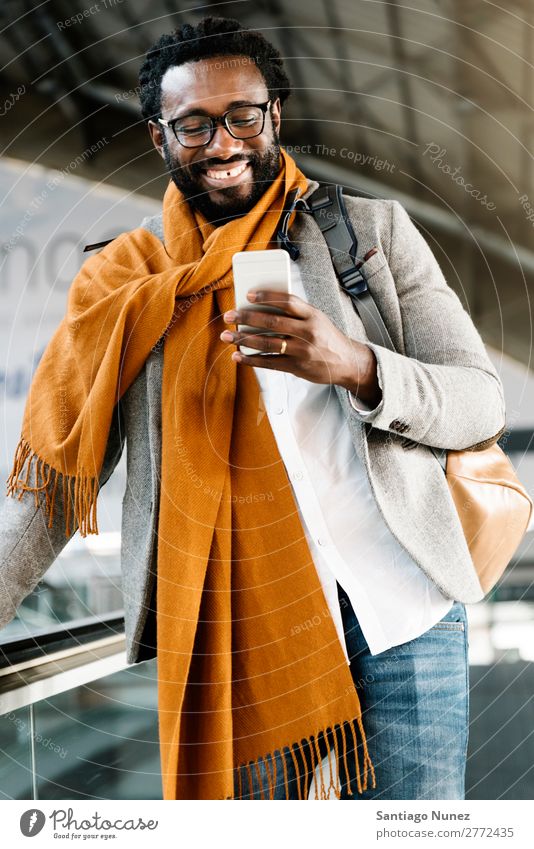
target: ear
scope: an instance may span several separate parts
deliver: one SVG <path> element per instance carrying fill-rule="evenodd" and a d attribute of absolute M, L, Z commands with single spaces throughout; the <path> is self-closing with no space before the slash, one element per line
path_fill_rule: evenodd
<path fill-rule="evenodd" d="M 278 134 L 280 133 L 281 119 L 281 107 L 280 100 L 281 99 L 277 98 L 271 105 L 270 109 L 273 126 Z"/>
<path fill-rule="evenodd" d="M 149 132 L 154 146 L 162 158 L 164 158 L 163 141 L 163 127 L 159 124 L 149 119 L 148 124 Z"/>

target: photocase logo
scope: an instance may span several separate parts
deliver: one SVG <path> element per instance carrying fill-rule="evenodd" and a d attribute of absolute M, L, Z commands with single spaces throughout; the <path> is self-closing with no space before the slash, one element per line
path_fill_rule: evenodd
<path fill-rule="evenodd" d="M 46 820 L 45 815 L 40 809 L 29 809 L 22 814 L 20 820 L 20 828 L 23 835 L 31 837 L 41 832 Z"/>

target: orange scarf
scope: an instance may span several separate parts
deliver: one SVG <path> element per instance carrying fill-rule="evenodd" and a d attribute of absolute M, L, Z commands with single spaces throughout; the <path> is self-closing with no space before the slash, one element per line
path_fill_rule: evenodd
<path fill-rule="evenodd" d="M 164 196 L 163 214 L 165 244 L 142 227 L 122 234 L 85 263 L 70 287 L 67 312 L 46 349 L 32 381 L 8 490 L 11 495 L 32 491 L 52 523 L 55 498 L 63 497 L 67 536 L 78 527 L 82 536 L 97 532 L 96 505 L 98 484 L 114 406 L 137 376 L 154 345 L 164 343 L 162 402 L 162 459 L 157 552 L 157 643 L 159 730 L 164 799 L 239 799 L 246 787 L 234 795 L 234 769 L 239 766 L 258 770 L 258 759 L 289 746 L 298 775 L 303 772 L 303 742 L 310 745 L 313 767 L 319 762 L 321 798 L 327 798 L 318 741 L 325 741 L 329 758 L 342 742 L 344 755 L 356 759 L 358 792 L 367 789 L 368 772 L 375 779 L 365 740 L 359 701 L 303 530 L 287 474 L 267 417 L 260 414 L 259 384 L 253 370 L 230 359 L 234 348 L 220 341 L 224 312 L 235 307 L 231 255 L 239 251 L 270 247 L 290 189 L 306 190 L 307 180 L 284 150 L 278 177 L 248 214 L 216 228 L 191 207 L 171 181 Z M 363 750 L 362 771 L 358 761 L 357 737 Z M 329 781 L 339 797 L 339 779 Z M 270 777 L 269 796 L 276 780 Z"/>

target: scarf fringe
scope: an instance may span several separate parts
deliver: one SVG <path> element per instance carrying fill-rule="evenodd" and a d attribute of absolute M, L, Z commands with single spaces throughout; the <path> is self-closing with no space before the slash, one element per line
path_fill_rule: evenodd
<path fill-rule="evenodd" d="M 82 537 L 92 534 L 99 534 L 96 511 L 99 483 L 97 478 L 81 474 L 77 475 L 66 475 L 54 469 L 33 451 L 29 443 L 22 436 L 15 451 L 13 469 L 7 480 L 7 495 L 14 497 L 18 494 L 19 502 L 25 492 L 33 492 L 36 507 L 42 506 L 48 518 L 48 528 L 52 528 L 56 503 L 56 496 L 59 482 L 65 521 L 65 534 L 68 539 L 78 527 Z M 39 497 L 40 492 L 44 494 L 44 503 Z M 33 471 L 34 482 L 31 481 Z"/>
<path fill-rule="evenodd" d="M 284 775 L 285 798 L 289 800 L 290 796 L 285 749 L 289 750 L 295 769 L 298 799 L 302 800 L 302 787 L 307 788 L 309 775 L 314 773 L 319 765 L 319 781 L 315 780 L 315 800 L 328 800 L 332 789 L 337 799 L 341 798 L 341 787 L 339 777 L 339 763 L 338 732 L 341 732 L 344 765 L 347 778 L 347 792 L 349 796 L 354 796 L 347 761 L 347 755 L 353 755 L 356 767 L 356 790 L 361 794 L 368 789 L 368 780 L 371 776 L 372 788 L 376 788 L 376 779 L 374 770 L 369 754 L 361 717 L 330 727 L 295 744 L 283 746 L 281 750 Z M 250 797 L 253 786 L 252 769 L 254 769 L 257 777 L 261 799 L 273 800 L 277 782 L 277 760 L 269 754 L 262 757 L 267 775 L 267 789 L 261 779 L 258 760 L 241 764 L 238 768 L 237 794 L 225 797 L 229 800 L 242 800 Z M 320 751 L 319 740 L 326 741 L 330 780 L 328 787 L 325 786 L 325 778 L 323 768 L 323 758 Z M 363 749 L 363 764 L 361 769 L 358 745 L 358 735 Z M 242 769 L 247 771 L 248 787 L 243 787 Z M 304 746 L 311 755 L 311 764 L 309 765 Z M 351 736 L 352 749 L 348 747 L 349 728 Z M 332 756 L 336 765 L 335 776 L 333 767 Z M 300 755 L 300 762 L 296 755 Z"/>

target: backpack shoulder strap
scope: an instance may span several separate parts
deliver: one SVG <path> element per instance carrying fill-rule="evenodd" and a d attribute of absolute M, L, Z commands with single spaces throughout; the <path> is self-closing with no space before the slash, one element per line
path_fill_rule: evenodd
<path fill-rule="evenodd" d="M 342 288 L 351 298 L 354 308 L 358 312 L 370 341 L 394 351 L 395 347 L 369 289 L 364 272 L 364 262 L 357 260 L 358 241 L 347 211 L 341 185 L 326 185 L 318 188 L 305 200 L 326 241 L 337 277 Z"/>

